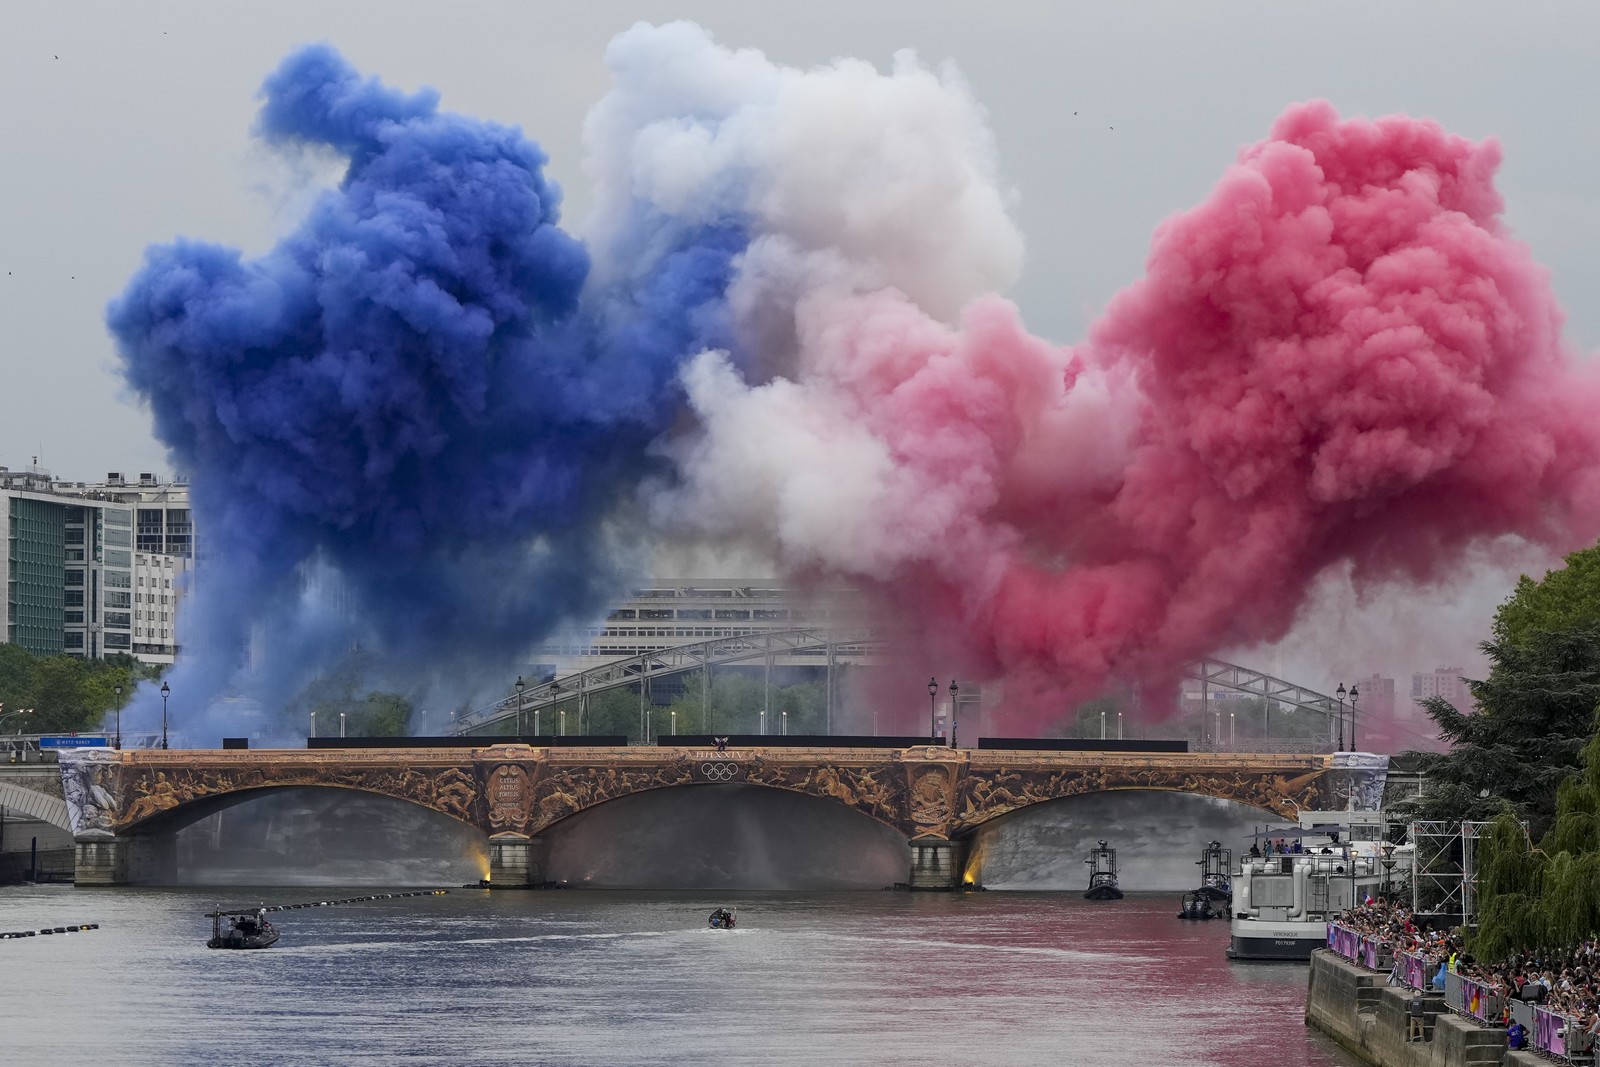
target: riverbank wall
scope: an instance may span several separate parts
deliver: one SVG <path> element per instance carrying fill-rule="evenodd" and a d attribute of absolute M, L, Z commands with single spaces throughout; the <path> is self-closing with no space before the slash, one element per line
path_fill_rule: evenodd
<path fill-rule="evenodd" d="M 1325 950 L 1318 950 L 1311 957 L 1305 1023 L 1325 1034 L 1365 1062 L 1376 1067 L 1533 1067 L 1550 1064 L 1532 1052 L 1508 1050 L 1504 1030 L 1455 1016 L 1446 1009 L 1443 995 L 1419 993 L 1386 983 L 1386 976 L 1347 962 Z M 1408 1004 L 1416 995 L 1424 998 L 1424 1024 L 1421 1039 L 1408 1039 Z"/>

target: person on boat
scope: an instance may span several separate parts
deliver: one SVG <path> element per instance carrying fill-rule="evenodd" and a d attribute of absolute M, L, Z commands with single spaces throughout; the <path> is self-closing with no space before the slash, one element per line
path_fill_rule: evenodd
<path fill-rule="evenodd" d="M 1249 853 L 1251 858 L 1262 858 L 1262 853 L 1258 843 L 1252 843 Z"/>

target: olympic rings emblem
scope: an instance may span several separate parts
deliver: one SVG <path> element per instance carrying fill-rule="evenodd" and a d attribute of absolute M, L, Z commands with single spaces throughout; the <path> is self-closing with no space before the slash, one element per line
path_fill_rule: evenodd
<path fill-rule="evenodd" d="M 702 777 L 708 781 L 719 782 L 731 781 L 739 776 L 741 768 L 738 763 L 728 762 L 713 762 L 709 761 L 701 764 L 699 769 Z"/>

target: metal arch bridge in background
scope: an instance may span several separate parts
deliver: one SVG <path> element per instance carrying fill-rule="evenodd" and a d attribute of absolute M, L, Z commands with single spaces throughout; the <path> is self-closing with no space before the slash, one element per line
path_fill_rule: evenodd
<path fill-rule="evenodd" d="M 815 628 L 758 632 L 669 647 L 618 660 L 532 686 L 457 718 L 452 725 L 453 732 L 464 735 L 536 711 L 543 711 L 563 701 L 636 684 L 656 678 L 720 665 L 759 660 L 769 663 L 778 657 L 823 655 L 830 669 L 839 658 L 856 659 L 885 640 L 882 630 L 875 628 L 832 630 Z"/>
<path fill-rule="evenodd" d="M 663 677 L 719 665 L 761 660 L 769 664 L 778 657 L 823 655 L 830 669 L 839 658 L 855 659 L 882 644 L 887 636 L 880 627 L 836 630 L 817 628 L 758 632 L 669 647 L 609 663 L 532 686 L 457 718 L 451 726 L 456 734 L 468 734 L 533 712 L 547 710 L 560 702 Z M 1344 712 L 1336 698 L 1243 666 L 1210 658 L 1191 661 L 1182 671 L 1182 677 L 1261 698 L 1272 703 L 1322 715 L 1331 723 Z"/>

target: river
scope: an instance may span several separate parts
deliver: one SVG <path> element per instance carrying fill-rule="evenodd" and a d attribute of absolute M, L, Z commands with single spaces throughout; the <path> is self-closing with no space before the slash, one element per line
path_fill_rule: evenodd
<path fill-rule="evenodd" d="M 0 887 L 0 931 L 98 921 L 98 931 L 0 942 L 5 1022 L 0 1062 L 19 1065 L 668 1065 L 1060 1065 L 1092 1067 L 1347 1067 L 1358 1062 L 1303 1025 L 1305 966 L 1231 963 L 1223 957 L 1227 926 L 1176 920 L 1176 894 L 1132 895 L 1120 902 L 1088 903 L 1074 893 L 911 894 L 902 892 L 766 893 L 451 890 L 448 895 L 285 912 L 278 946 L 259 952 L 207 951 L 208 908 L 364 895 L 379 889 L 113 889 Z M 739 907 L 737 931 L 711 931 L 705 917 L 717 904 Z"/>

